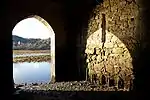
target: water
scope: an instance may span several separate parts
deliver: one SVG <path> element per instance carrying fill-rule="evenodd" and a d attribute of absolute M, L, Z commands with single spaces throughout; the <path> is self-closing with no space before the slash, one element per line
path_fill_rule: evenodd
<path fill-rule="evenodd" d="M 50 80 L 50 63 L 48 62 L 34 62 L 36 63 L 32 62 L 31 63 L 27 62 L 24 62 L 22 63 L 13 63 L 13 74 L 14 82 L 17 84 L 25 83 L 29 84 L 34 83 L 48 83 Z"/>
<path fill-rule="evenodd" d="M 33 53 L 29 54 L 16 54 L 18 55 L 14 54 L 13 53 L 13 58 L 16 57 L 20 57 L 33 56 L 46 55 L 50 55 L 50 53 Z"/>

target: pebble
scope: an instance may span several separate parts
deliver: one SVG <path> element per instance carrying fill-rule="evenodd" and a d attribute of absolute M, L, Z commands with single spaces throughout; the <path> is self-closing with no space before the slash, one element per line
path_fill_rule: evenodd
<path fill-rule="evenodd" d="M 66 96 L 70 98 L 70 97 L 73 98 L 71 97 L 76 97 L 77 94 L 75 93 L 78 91 L 124 91 L 120 89 L 121 90 L 116 90 L 116 88 L 115 87 L 111 87 L 103 86 L 103 87 L 97 84 L 94 84 L 90 82 L 86 81 L 82 81 L 76 82 L 78 81 L 74 81 L 72 82 L 56 82 L 52 84 L 39 84 L 35 86 L 33 85 L 27 85 L 21 86 L 25 88 L 20 88 L 20 90 L 23 91 L 19 94 L 21 95 L 21 94 L 23 95 L 29 93 L 35 96 L 40 96 L 54 98 L 58 98 L 56 99 L 62 98 L 59 96 Z M 64 92 L 61 91 L 66 91 Z M 73 92 L 70 92 L 71 91 Z"/>

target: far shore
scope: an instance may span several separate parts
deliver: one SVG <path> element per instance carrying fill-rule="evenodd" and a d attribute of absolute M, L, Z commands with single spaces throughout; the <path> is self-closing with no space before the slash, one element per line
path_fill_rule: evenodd
<path fill-rule="evenodd" d="M 19 57 L 14 57 L 13 59 L 13 63 L 22 62 L 49 62 L 51 59 L 50 55 L 41 55 L 37 56 L 33 56 Z"/>
<path fill-rule="evenodd" d="M 14 57 L 13 59 L 13 63 L 24 62 L 49 62 L 51 60 L 50 51 L 51 50 L 13 50 L 13 54 L 19 55 L 22 54 L 33 54 L 37 53 L 35 54 L 40 53 L 49 53 L 49 55 L 44 55 L 32 56 L 18 57 Z"/>
<path fill-rule="evenodd" d="M 25 54 L 25 53 L 30 54 L 33 53 L 31 54 L 36 53 L 50 53 L 50 50 L 13 50 L 13 54 Z"/>

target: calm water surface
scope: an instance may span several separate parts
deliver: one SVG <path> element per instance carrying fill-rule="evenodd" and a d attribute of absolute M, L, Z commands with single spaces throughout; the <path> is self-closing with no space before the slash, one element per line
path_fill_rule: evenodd
<path fill-rule="evenodd" d="M 50 80 L 50 62 L 39 62 L 33 63 L 35 62 L 27 63 L 29 62 L 25 62 L 21 63 L 13 63 L 13 75 L 14 81 L 16 84 L 27 83 L 29 84 L 34 83 L 48 83 Z"/>

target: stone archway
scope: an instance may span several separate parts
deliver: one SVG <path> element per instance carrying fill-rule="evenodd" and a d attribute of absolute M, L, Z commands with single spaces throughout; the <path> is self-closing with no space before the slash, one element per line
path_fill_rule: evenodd
<path fill-rule="evenodd" d="M 122 74 L 123 70 L 127 70 L 131 74 L 128 76 L 132 76 L 126 80 L 132 80 L 134 79 L 133 74 L 135 71 L 135 66 L 134 64 L 136 56 L 138 51 L 140 39 L 141 37 L 140 33 L 135 30 L 137 30 L 138 16 L 139 11 L 138 10 L 138 5 L 133 2 L 134 1 L 130 2 L 122 0 L 118 1 L 119 0 L 114 0 L 113 2 L 109 2 L 109 0 L 103 0 L 102 2 L 94 7 L 93 8 L 89 15 L 89 16 L 85 21 L 85 25 L 83 25 L 83 31 L 81 35 L 82 36 L 81 41 L 82 48 L 81 51 L 86 53 L 80 58 L 84 61 L 83 66 L 87 67 L 88 66 L 101 66 L 96 63 L 100 63 L 101 61 L 99 62 L 93 62 L 91 65 L 91 59 L 97 60 L 97 55 L 101 60 L 101 56 L 98 56 L 97 52 L 104 54 L 110 52 L 111 56 L 113 50 L 107 50 L 106 47 L 110 47 L 114 48 L 114 52 L 117 52 L 113 56 L 117 54 L 125 53 L 125 55 L 112 58 L 113 59 L 121 59 L 116 62 L 120 66 L 125 66 L 122 71 L 121 77 L 126 76 L 127 73 L 123 73 Z M 106 45 L 104 42 L 104 47 L 102 50 L 102 44 L 99 43 L 101 43 L 102 33 L 101 31 L 105 31 L 106 29 Z M 94 68 L 96 71 L 95 67 L 92 69 L 88 69 L 85 71 L 89 70 L 89 73 L 93 73 L 94 75 L 91 75 L 90 79 L 95 79 Z M 128 83 L 133 81 L 128 81 L 126 84 L 125 88 L 129 88 L 130 87 Z M 111 38 L 113 39 L 112 44 L 107 43 Z M 112 65 L 116 68 L 120 68 L 114 65 L 116 64 L 112 60 Z M 120 43 L 121 46 L 122 44 L 122 48 L 117 48 L 118 44 L 116 43 Z M 113 73 L 111 69 L 107 68 L 106 72 L 107 71 L 109 71 L 109 73 Z M 102 61 L 108 64 L 110 60 L 110 59 L 106 61 Z M 124 60 L 127 56 L 127 62 L 124 61 L 123 58 Z M 86 71 L 86 76 L 90 75 Z M 114 43 L 116 47 L 113 46 L 113 41 Z M 109 38 L 107 38 L 107 33 L 108 35 Z M 103 75 L 106 71 L 102 71 L 104 72 Z M 93 58 L 91 57 L 89 56 L 93 56 Z M 104 66 L 104 64 L 101 65 L 102 66 Z M 105 59 L 105 54 L 104 57 Z M 127 64 L 128 61 L 128 66 Z M 100 70 L 102 69 L 97 69 Z"/>
<path fill-rule="evenodd" d="M 55 35 L 54 31 L 47 21 L 40 17 L 41 16 L 34 15 L 30 15 L 32 16 L 29 16 L 22 20 L 24 20 L 30 18 L 34 18 L 40 22 L 45 25 L 48 30 L 50 34 L 50 40 L 51 38 L 50 47 L 51 62 L 50 65 L 51 63 L 51 68 L 50 73 L 51 71 L 50 78 L 51 79 L 50 82 L 54 82 L 55 80 Z"/>
<path fill-rule="evenodd" d="M 51 51 L 50 49 L 51 53 L 51 82 L 54 82 L 55 80 L 55 34 L 52 28 L 48 23 L 48 22 L 39 16 L 35 15 L 31 15 L 33 16 L 29 16 L 28 19 L 30 17 L 31 19 L 31 17 L 34 18 L 35 18 L 41 22 L 47 27 L 51 34 L 51 45 L 50 43 Z"/>

